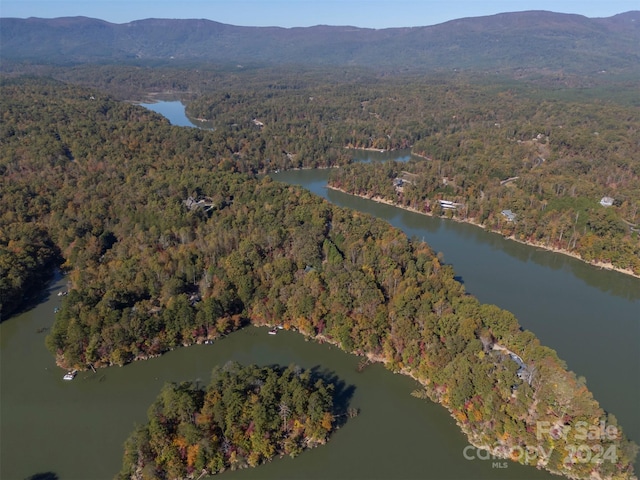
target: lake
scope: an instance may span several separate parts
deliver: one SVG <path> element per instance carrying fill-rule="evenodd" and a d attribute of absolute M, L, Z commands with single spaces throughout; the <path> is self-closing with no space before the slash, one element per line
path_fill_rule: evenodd
<path fill-rule="evenodd" d="M 443 478 L 447 479 L 558 478 L 532 468 L 498 460 L 466 460 L 462 452 L 468 444 L 444 407 L 410 396 L 416 385 L 411 379 L 390 373 L 377 364 L 356 373 L 358 359 L 329 346 L 304 340 L 300 335 L 286 331 L 271 337 L 264 328 L 249 327 L 213 344 L 178 349 L 163 356 L 126 366 L 81 373 L 69 383 L 44 346 L 44 329 L 52 324 L 59 291 L 66 289 L 65 277 L 58 277 L 42 294 L 40 302 L 34 308 L 0 324 L 0 441 L 0 479 L 23 479 L 35 474 L 51 472 L 61 479 L 110 479 L 119 470 L 124 442 L 135 423 L 145 422 L 146 410 L 167 381 L 195 380 L 207 383 L 212 367 L 234 359 L 243 363 L 298 365 L 306 368 L 317 367 L 337 376 L 354 391 L 350 404 L 362 412 L 334 435 L 327 444 L 293 459 L 279 459 L 255 469 L 224 473 L 225 479 L 341 478 L 386 479 Z M 630 438 L 640 441 L 640 426 L 636 405 L 640 405 L 640 280 L 615 272 L 601 270 L 574 259 L 512 242 L 473 226 L 424 216 L 326 189 L 327 170 L 298 170 L 272 175 L 275 180 L 302 186 L 334 203 L 380 217 L 415 238 L 425 240 L 452 265 L 465 288 L 483 302 L 494 303 L 513 312 L 524 327 L 533 331 L 545 345 L 555 348 L 571 370 L 586 377 L 589 387 L 604 408 L 614 413 Z M 408 152 L 380 153 L 358 151 L 353 156 L 370 161 L 407 158 Z M 155 110 L 163 103 L 148 105 Z"/>

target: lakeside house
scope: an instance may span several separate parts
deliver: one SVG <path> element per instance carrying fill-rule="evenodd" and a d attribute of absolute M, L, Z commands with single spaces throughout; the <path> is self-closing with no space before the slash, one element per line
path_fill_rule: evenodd
<path fill-rule="evenodd" d="M 207 198 L 203 198 L 197 201 L 193 197 L 189 196 L 186 200 L 183 201 L 187 208 L 191 211 L 196 210 L 200 208 L 207 212 L 215 207 L 215 204 L 212 199 Z"/>
<path fill-rule="evenodd" d="M 402 193 L 404 190 L 405 180 L 401 178 L 396 177 L 393 182 L 393 185 L 397 193 Z"/>
<path fill-rule="evenodd" d="M 506 219 L 509 222 L 514 222 L 516 219 L 517 215 L 510 210 L 503 210 L 501 213 Z"/>
<path fill-rule="evenodd" d="M 442 208 L 446 210 L 448 209 L 453 210 L 458 209 L 456 208 L 460 205 L 452 201 L 442 200 L 438 200 L 439 203 L 441 207 Z"/>
<path fill-rule="evenodd" d="M 406 171 L 402 171 L 400 175 L 393 180 L 393 184 L 396 192 L 402 192 L 405 185 L 409 184 L 413 184 L 419 177 L 419 176 Z"/>

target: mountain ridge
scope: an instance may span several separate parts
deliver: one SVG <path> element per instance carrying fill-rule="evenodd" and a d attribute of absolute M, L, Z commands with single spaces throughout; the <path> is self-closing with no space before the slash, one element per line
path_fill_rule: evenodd
<path fill-rule="evenodd" d="M 640 11 L 632 11 L 605 18 L 589 18 L 579 15 L 534 10 L 477 17 L 466 17 L 431 26 L 376 29 L 342 26 L 318 25 L 310 27 L 258 27 L 236 26 L 205 19 L 170 19 L 152 18 L 117 24 L 87 17 L 31 18 L 0 18 L 0 43 L 2 62 L 28 62 L 54 64 L 191 61 L 217 63 L 297 64 L 327 66 L 356 66 L 382 70 L 427 71 L 447 69 L 503 70 L 542 69 L 582 74 L 606 71 L 626 72 L 639 70 L 640 64 Z"/>

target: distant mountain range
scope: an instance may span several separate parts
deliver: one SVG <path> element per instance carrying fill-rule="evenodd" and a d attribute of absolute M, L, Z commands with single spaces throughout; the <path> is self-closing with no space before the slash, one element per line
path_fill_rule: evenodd
<path fill-rule="evenodd" d="M 440 70 L 530 71 L 563 72 L 569 74 L 626 73 L 640 70 L 640 11 L 633 11 L 606 18 L 588 18 L 583 16 L 542 11 L 529 11 L 455 20 L 433 26 L 405 28 L 371 29 L 341 26 L 320 26 L 300 28 L 240 27 L 204 20 L 150 19 L 118 24 L 82 17 L 48 19 L 32 18 L 26 19 L 0 18 L 0 57 L 3 63 L 20 62 L 59 64 L 96 63 L 201 62 L 231 64 L 294 64 L 324 66 L 342 65 L 368 67 L 378 70 L 418 72 Z"/>

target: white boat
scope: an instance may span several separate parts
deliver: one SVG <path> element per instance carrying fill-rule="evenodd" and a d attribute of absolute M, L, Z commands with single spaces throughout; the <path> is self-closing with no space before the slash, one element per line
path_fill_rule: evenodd
<path fill-rule="evenodd" d="M 63 378 L 65 380 L 73 380 L 77 374 L 77 370 L 73 370 L 66 373 Z"/>
<path fill-rule="evenodd" d="M 276 335 L 277 334 L 277 330 L 278 329 L 274 328 L 270 330 L 269 330 L 268 334 L 272 335 Z"/>

